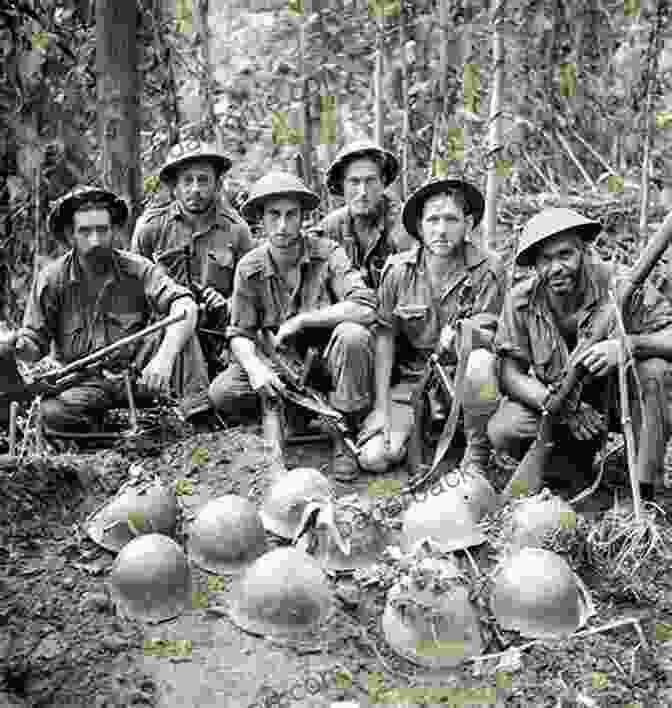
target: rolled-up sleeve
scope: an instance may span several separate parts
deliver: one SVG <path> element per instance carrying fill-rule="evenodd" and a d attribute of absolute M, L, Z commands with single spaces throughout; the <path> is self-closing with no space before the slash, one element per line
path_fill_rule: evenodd
<path fill-rule="evenodd" d="M 173 303 L 180 299 L 185 298 L 194 299 L 189 289 L 178 284 L 172 278 L 165 274 L 162 268 L 149 262 L 145 262 L 142 278 L 145 294 L 153 309 L 162 314 L 167 314 L 170 310 Z"/>
<path fill-rule="evenodd" d="M 630 319 L 627 326 L 632 334 L 651 334 L 672 327 L 672 305 L 666 297 L 652 285 L 646 283 L 635 296 Z"/>
<path fill-rule="evenodd" d="M 330 288 L 337 301 L 351 301 L 369 307 L 375 310 L 377 303 L 375 292 L 365 284 L 363 277 L 360 271 L 354 268 L 344 249 L 337 245 L 329 254 L 329 270 Z"/>
<path fill-rule="evenodd" d="M 259 327 L 259 309 L 257 305 L 257 298 L 252 284 L 248 275 L 239 267 L 236 271 L 234 278 L 233 293 L 231 299 L 231 320 L 226 332 L 228 339 L 239 336 L 255 340 Z"/>
<path fill-rule="evenodd" d="M 397 305 L 398 295 L 398 272 L 388 258 L 388 259 L 382 271 L 378 294 L 377 322 L 380 326 L 394 328 L 394 311 Z"/>
<path fill-rule="evenodd" d="M 512 294 L 505 297 L 502 311 L 497 328 L 494 343 L 496 353 L 500 358 L 509 357 L 519 361 L 527 370 L 532 362 L 532 353 L 529 338 L 529 331 L 525 317 L 526 310 L 516 307 L 516 299 Z"/>
<path fill-rule="evenodd" d="M 55 326 L 58 321 L 58 309 L 57 298 L 53 284 L 49 280 L 48 272 L 44 270 L 39 272 L 33 282 L 24 315 L 20 336 L 27 338 L 37 347 L 41 356 L 45 356 L 49 350 L 50 343 L 56 336 Z"/>

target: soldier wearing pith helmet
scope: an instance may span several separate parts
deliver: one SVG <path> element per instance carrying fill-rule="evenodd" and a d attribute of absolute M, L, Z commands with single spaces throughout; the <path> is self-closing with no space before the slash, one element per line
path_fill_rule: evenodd
<path fill-rule="evenodd" d="M 400 217 L 400 205 L 384 192 L 394 182 L 399 173 L 399 162 L 395 155 L 368 139 L 349 143 L 340 151 L 327 171 L 326 179 L 327 187 L 332 194 L 345 198 L 345 205 L 330 212 L 316 228 L 319 233 L 338 242 L 345 250 L 356 268 L 360 269 L 368 285 L 377 289 L 380 279 L 380 273 L 387 257 L 391 254 L 412 247 L 413 241 L 403 227 Z"/>
<path fill-rule="evenodd" d="M 417 241 L 417 248 L 390 257 L 383 269 L 379 291 L 376 367 L 376 388 L 374 409 L 364 424 L 360 463 L 366 469 L 380 473 L 401 461 L 406 453 L 409 439 L 416 423 L 411 405 L 412 396 L 433 352 L 439 353 L 462 401 L 467 448 L 463 461 L 464 466 L 474 465 L 485 468 L 491 451 L 486 434 L 487 420 L 498 404 L 493 359 L 490 349 L 504 294 L 504 268 L 499 259 L 483 250 L 470 239 L 471 232 L 480 222 L 485 208 L 481 191 L 459 176 L 429 181 L 408 198 L 402 213 L 404 227 Z M 439 389 L 431 389 L 433 417 L 445 419 L 454 401 Z"/>
<path fill-rule="evenodd" d="M 172 147 L 159 174 L 161 182 L 168 187 L 173 197 L 172 201 L 149 209 L 137 223 L 133 236 L 132 249 L 162 266 L 168 274 L 181 284 L 190 287 L 206 308 L 199 327 L 206 329 L 224 330 L 228 321 L 228 301 L 232 291 L 234 270 L 241 257 L 252 248 L 253 242 L 248 226 L 224 201 L 220 193 L 221 178 L 231 167 L 231 160 L 212 145 L 195 139 L 189 139 Z M 223 338 L 215 338 L 201 333 L 200 337 L 212 374 L 221 369 L 219 359 L 222 354 Z"/>
<path fill-rule="evenodd" d="M 495 341 L 503 399 L 487 430 L 497 452 L 520 461 L 536 436 L 541 416 L 556 408 L 553 404 L 571 358 L 586 372 L 552 420 L 554 449 L 544 474 L 548 483 L 576 489 L 589 483 L 593 458 L 610 427 L 617 429 L 619 420 L 616 372 L 620 345 L 614 327 L 603 341 L 589 343 L 598 319 L 612 310 L 611 292 L 618 294 L 624 273 L 610 268 L 589 245 L 602 230 L 601 224 L 567 208 L 547 208 L 528 221 L 524 228 L 516 257 L 516 264 L 534 268 L 535 273 L 507 293 Z M 630 405 L 639 448 L 642 496 L 651 500 L 655 481 L 660 480 L 669 425 L 665 389 L 672 356 L 672 305 L 653 287 L 645 283 L 627 319 L 628 337 L 642 386 L 642 399 L 633 394 Z"/>
<path fill-rule="evenodd" d="M 375 293 L 366 286 L 360 272 L 353 267 L 344 250 L 332 240 L 305 233 L 302 229 L 303 214 L 319 206 L 319 199 L 300 179 L 286 172 L 271 172 L 254 184 L 243 210 L 245 218 L 262 220 L 266 241 L 241 259 L 236 275 L 232 300 L 232 315 L 228 333 L 235 360 L 210 386 L 210 395 L 216 407 L 229 417 L 240 415 L 245 409 L 255 411 L 259 403 L 275 401 L 282 386 L 267 358 L 273 348 L 287 347 L 303 357 L 310 346 L 317 347 L 320 357 L 314 376 L 308 380 L 328 391 L 332 406 L 343 413 L 346 421 L 354 432 L 369 410 L 373 383 L 374 340 L 368 328 L 375 319 Z M 357 461 L 348 455 L 341 437 L 334 439 L 332 474 L 339 479 L 350 482 L 357 474 Z M 269 420 L 277 413 L 270 404 L 263 409 L 267 429 L 280 429 L 281 423 Z"/>

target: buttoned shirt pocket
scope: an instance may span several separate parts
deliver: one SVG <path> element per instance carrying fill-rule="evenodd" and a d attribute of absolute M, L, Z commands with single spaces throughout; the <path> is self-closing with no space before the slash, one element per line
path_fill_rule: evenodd
<path fill-rule="evenodd" d="M 235 259 L 234 254 L 231 248 L 227 248 L 215 251 L 209 251 L 206 258 L 204 279 L 203 284 L 213 287 L 227 297 L 230 296 L 233 288 L 233 281 L 235 266 Z"/>

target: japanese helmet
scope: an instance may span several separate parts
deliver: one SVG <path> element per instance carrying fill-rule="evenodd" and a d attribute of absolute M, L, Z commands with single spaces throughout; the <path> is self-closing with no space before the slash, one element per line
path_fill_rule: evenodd
<path fill-rule="evenodd" d="M 414 663 L 428 668 L 439 669 L 454 667 L 469 657 L 481 654 L 482 644 L 477 611 L 469 598 L 468 588 L 460 578 L 458 569 L 452 561 L 446 559 L 426 558 L 415 563 L 411 573 L 404 573 L 398 582 L 389 589 L 382 619 L 382 628 L 386 641 L 396 653 Z"/>
<path fill-rule="evenodd" d="M 559 638 L 571 634 L 579 628 L 593 612 L 591 599 L 586 588 L 562 557 L 550 551 L 534 547 L 526 547 L 515 552 L 501 561 L 494 575 L 494 585 L 491 598 L 493 612 L 501 628 L 518 631 L 524 637 L 539 638 Z"/>
<path fill-rule="evenodd" d="M 326 177 L 326 184 L 331 193 L 338 196 L 344 196 L 344 174 L 348 165 L 355 160 L 369 157 L 380 161 L 383 183 L 386 188 L 394 181 L 399 173 L 399 162 L 394 154 L 384 149 L 374 142 L 369 140 L 362 140 L 353 142 L 343 147 L 327 170 Z"/>
<path fill-rule="evenodd" d="M 305 510 L 309 504 L 319 505 L 333 498 L 333 491 L 327 478 L 314 468 L 300 467 L 289 471 L 269 488 L 260 511 L 260 516 L 265 529 L 278 536 L 291 540 L 297 532 Z"/>
<path fill-rule="evenodd" d="M 570 209 L 564 208 L 547 208 L 530 219 L 526 224 L 521 235 L 515 260 L 516 264 L 523 267 L 530 267 L 534 265 L 536 257 L 536 251 L 539 244 L 549 238 L 570 230 L 576 233 L 587 242 L 593 240 L 602 229 L 601 223 L 589 219 Z"/>
<path fill-rule="evenodd" d="M 174 181 L 180 169 L 186 166 L 191 162 L 200 161 L 210 162 L 215 169 L 218 177 L 230 169 L 232 163 L 230 159 L 219 152 L 214 145 L 194 139 L 188 139 L 171 147 L 159 174 L 161 181 L 166 182 Z"/>
<path fill-rule="evenodd" d="M 248 198 L 242 207 L 241 211 L 244 218 L 249 221 L 257 219 L 264 203 L 270 199 L 292 199 L 298 201 L 303 210 L 311 210 L 316 208 L 320 202 L 319 196 L 307 188 L 302 180 L 290 173 L 279 171 L 274 171 L 267 174 L 252 185 Z"/>
<path fill-rule="evenodd" d="M 425 500 L 413 502 L 403 515 L 401 544 L 403 552 L 409 552 L 425 539 L 429 539 L 444 552 L 451 552 L 484 543 L 487 539 L 478 526 L 475 513 L 462 494 L 455 488 L 450 488 L 438 495 L 431 495 Z"/>
<path fill-rule="evenodd" d="M 91 517 L 87 522 L 85 528 L 87 534 L 97 544 L 110 551 L 117 552 L 138 535 L 156 533 L 171 536 L 175 533 L 178 514 L 177 502 L 173 490 L 163 485 L 157 479 L 137 485 L 128 483 L 121 487 L 113 499 Z"/>
<path fill-rule="evenodd" d="M 340 499 L 321 509 L 317 515 L 314 525 L 309 532 L 310 540 L 309 553 L 314 556 L 327 572 L 344 572 L 371 567 L 376 562 L 388 544 L 388 535 L 382 523 L 374 517 L 371 509 L 366 508 L 360 503 L 352 503 Z"/>
<path fill-rule="evenodd" d="M 544 540 L 548 535 L 562 528 L 570 528 L 575 525 L 576 515 L 570 504 L 559 497 L 553 495 L 546 489 L 539 494 L 514 501 L 511 517 L 504 532 L 506 540 L 511 547 L 522 548 L 527 546 L 536 547 L 541 547 Z"/>
<path fill-rule="evenodd" d="M 191 577 L 189 565 L 185 554 L 176 542 L 164 535 L 153 533 L 136 538 L 125 545 L 117 557 L 111 572 L 109 581 L 112 599 L 120 615 L 152 623 L 174 618 L 181 614 L 190 605 L 191 591 Z"/>
<path fill-rule="evenodd" d="M 446 485 L 460 495 L 473 515 L 474 521 L 479 522 L 487 514 L 496 511 L 498 504 L 498 496 L 490 482 L 474 466 L 470 466 L 465 469 L 459 469 L 452 473 L 445 476 L 444 481 Z"/>
<path fill-rule="evenodd" d="M 241 578 L 232 603 L 229 616 L 236 626 L 251 634 L 271 637 L 289 642 L 312 643 L 318 639 L 319 630 L 332 611 L 332 598 L 330 589 L 320 566 L 301 549 L 290 547 L 282 547 L 270 551 L 256 560 L 245 572 Z"/>
<path fill-rule="evenodd" d="M 200 567 L 211 572 L 224 574 L 237 573 L 264 553 L 266 549 L 264 528 L 255 505 L 245 498 L 235 495 L 224 495 L 209 502 L 199 511 L 194 521 L 189 528 L 188 551 L 190 559 Z"/>

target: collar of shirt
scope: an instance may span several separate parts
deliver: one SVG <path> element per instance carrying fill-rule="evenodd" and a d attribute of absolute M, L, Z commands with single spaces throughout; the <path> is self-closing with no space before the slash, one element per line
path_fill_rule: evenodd
<path fill-rule="evenodd" d="M 450 294 L 462 283 L 468 284 L 472 284 L 472 272 L 487 260 L 487 255 L 469 241 L 466 241 L 464 251 L 465 265 L 465 269 L 458 269 L 452 274 L 448 278 L 438 297 L 439 302 Z M 425 278 L 429 281 L 429 277 L 426 273 L 426 249 L 421 246 L 416 249 L 408 252 L 409 259 L 415 259 L 416 271 L 419 276 Z"/>
<path fill-rule="evenodd" d="M 375 220 L 371 222 L 368 232 L 376 235 L 369 244 L 364 255 L 365 261 L 392 229 L 389 222 L 388 224 L 391 211 L 389 201 L 386 195 L 383 195 L 377 211 Z M 347 213 L 347 217 L 345 221 L 345 231 L 344 236 L 351 237 L 360 247 L 360 243 L 355 228 L 355 218 L 348 206 Z"/>
<path fill-rule="evenodd" d="M 234 221 L 233 217 L 229 215 L 221 203 L 217 201 L 210 207 L 207 214 L 208 226 L 204 229 L 194 234 L 194 238 L 207 233 L 214 227 L 226 228 Z M 188 222 L 186 211 L 182 203 L 176 199 L 171 204 L 167 216 L 167 223 L 174 221 L 179 221 Z"/>
<path fill-rule="evenodd" d="M 70 284 L 81 283 L 85 278 L 85 274 L 74 249 L 68 253 L 69 261 L 67 271 L 67 279 Z M 115 280 L 117 281 L 121 279 L 122 273 L 121 266 L 117 249 L 113 249 L 111 264 L 111 270 L 107 273 L 106 283 Z"/>

